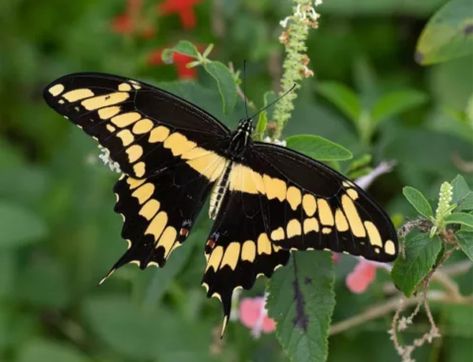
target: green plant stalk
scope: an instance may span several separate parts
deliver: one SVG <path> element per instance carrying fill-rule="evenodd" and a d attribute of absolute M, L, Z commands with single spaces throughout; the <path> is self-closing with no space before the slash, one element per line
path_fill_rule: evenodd
<path fill-rule="evenodd" d="M 286 92 L 295 85 L 294 90 L 285 96 L 275 105 L 274 118 L 276 122 L 276 126 L 272 138 L 275 139 L 280 139 L 283 130 L 289 119 L 294 108 L 294 102 L 297 97 L 297 91 L 300 87 L 300 83 L 304 78 L 312 75 L 312 73 L 307 67 L 309 59 L 305 52 L 307 49 L 306 43 L 311 26 L 313 28 L 317 27 L 316 18 L 305 18 L 300 15 L 300 10 L 305 11 L 314 10 L 312 6 L 313 0 L 293 0 L 293 14 L 288 19 L 289 21 L 287 27 L 282 35 L 281 40 L 285 45 L 285 51 L 286 55 L 283 64 L 283 75 L 281 81 L 281 86 L 280 95 Z"/>

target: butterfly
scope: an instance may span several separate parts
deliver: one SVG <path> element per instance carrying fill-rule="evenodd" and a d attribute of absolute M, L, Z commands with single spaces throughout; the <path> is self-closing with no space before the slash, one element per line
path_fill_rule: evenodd
<path fill-rule="evenodd" d="M 166 91 L 142 82 L 113 75 L 94 73 L 79 73 L 64 76 L 48 85 L 43 92 L 48 105 L 74 123 L 108 150 L 111 159 L 119 165 L 122 175 L 114 187 L 116 198 L 115 211 L 124 217 L 122 237 L 128 241 L 128 248 L 106 276 L 127 263 L 136 263 L 143 269 L 151 265 L 162 267 L 175 249 L 183 244 L 191 231 L 197 216 L 210 196 L 209 216 L 213 224 L 204 248 L 206 263 L 202 284 L 207 289 L 207 297 L 217 297 L 223 305 L 224 329 L 230 313 L 233 290 L 237 288 L 250 289 L 259 275 L 271 276 L 274 270 L 286 264 L 292 250 L 306 250 L 323 249 L 346 253 L 381 262 L 389 262 L 396 258 L 398 251 L 396 232 L 388 216 L 380 205 L 354 183 L 326 165 L 285 147 L 252 140 L 253 119 L 244 117 L 233 131 L 201 108 Z"/>

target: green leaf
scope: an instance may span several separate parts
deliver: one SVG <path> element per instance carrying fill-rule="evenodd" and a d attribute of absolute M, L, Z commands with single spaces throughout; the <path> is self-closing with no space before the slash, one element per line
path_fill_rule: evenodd
<path fill-rule="evenodd" d="M 353 157 L 352 153 L 344 147 L 327 139 L 320 136 L 301 134 L 303 135 L 297 135 L 291 136 L 286 139 L 288 147 L 300 152 L 314 159 L 322 161 L 334 161 L 347 160 Z"/>
<path fill-rule="evenodd" d="M 371 118 L 373 122 L 378 123 L 382 121 L 395 116 L 410 109 L 422 104 L 426 102 L 427 98 L 425 93 L 415 90 L 402 90 L 400 91 L 392 92 L 383 96 L 375 103 L 371 112 Z"/>
<path fill-rule="evenodd" d="M 423 65 L 428 65 L 453 59 L 473 53 L 473 19 L 472 4 L 470 0 L 453 0 L 448 2 L 434 14 L 423 30 L 418 41 L 415 56 L 417 62 Z"/>
<path fill-rule="evenodd" d="M 16 361 L 21 362 L 37 362 L 41 361 L 56 362 L 81 362 L 92 361 L 79 350 L 72 346 L 51 340 L 41 339 L 37 339 L 35 340 L 29 341 L 21 346 L 19 355 Z"/>
<path fill-rule="evenodd" d="M 38 216 L 31 211 L 13 203 L 0 202 L 0 248 L 5 247 L 14 247 L 38 241 L 46 235 L 46 225 Z"/>
<path fill-rule="evenodd" d="M 351 89 L 345 85 L 340 83 L 334 82 L 323 82 L 318 85 L 318 92 L 333 104 L 352 121 L 356 124 L 359 120 L 361 115 L 361 105 L 358 97 L 356 93 Z"/>
<path fill-rule="evenodd" d="M 463 176 L 458 175 L 452 180 L 451 184 L 453 187 L 453 193 L 452 200 L 457 206 L 455 210 L 459 211 L 466 210 L 473 210 L 473 193 L 466 182 Z"/>
<path fill-rule="evenodd" d="M 464 213 L 460 212 L 461 213 L 453 213 L 447 216 L 446 216 L 444 220 L 446 224 L 457 224 L 464 225 L 468 227 L 473 228 L 473 214 Z"/>
<path fill-rule="evenodd" d="M 162 54 L 162 58 L 163 62 L 169 64 L 173 62 L 173 55 L 175 52 L 190 56 L 191 57 L 197 59 L 199 55 L 198 49 L 191 42 L 183 40 L 181 40 L 172 48 L 168 48 L 163 50 Z"/>
<path fill-rule="evenodd" d="M 333 265 L 330 254 L 325 252 L 294 252 L 288 266 L 276 272 L 269 282 L 269 289 L 268 305 L 269 315 L 277 321 L 277 337 L 290 359 L 297 362 L 312 361 L 325 361 L 328 353 L 328 333 L 332 314 L 335 304 L 335 295 L 333 290 L 334 282 L 334 274 Z"/>
<path fill-rule="evenodd" d="M 432 268 L 442 247 L 442 243 L 438 236 L 434 236 L 431 240 L 426 234 L 411 233 L 406 237 L 405 246 L 405 258 L 399 256 L 394 264 L 391 274 L 393 280 L 396 286 L 408 297 L 414 292 L 417 286 L 429 272 Z"/>
<path fill-rule="evenodd" d="M 423 194 L 418 190 L 411 186 L 407 186 L 402 189 L 403 194 L 408 201 L 415 209 L 419 213 L 424 216 L 428 218 L 433 216 L 433 211 L 431 206 Z"/>
<path fill-rule="evenodd" d="M 472 262 L 473 260 L 473 232 L 465 232 L 459 231 L 461 232 L 456 233 L 456 236 L 461 249 L 468 257 Z"/>
<path fill-rule="evenodd" d="M 221 97 L 223 110 L 224 113 L 227 114 L 232 110 L 236 103 L 237 97 L 237 86 L 232 74 L 228 68 L 222 63 L 217 61 L 212 61 L 204 64 L 204 69 L 215 79 Z"/>

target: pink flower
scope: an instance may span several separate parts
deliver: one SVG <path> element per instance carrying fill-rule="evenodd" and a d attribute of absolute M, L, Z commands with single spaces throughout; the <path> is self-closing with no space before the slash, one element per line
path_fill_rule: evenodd
<path fill-rule="evenodd" d="M 265 307 L 265 297 L 256 297 L 254 298 L 243 298 L 240 303 L 239 310 L 239 316 L 241 323 L 252 330 L 252 334 L 257 337 L 262 333 L 260 332 L 270 333 L 274 331 L 276 327 L 276 322 L 267 315 L 267 311 Z"/>
<path fill-rule="evenodd" d="M 363 293 L 375 279 L 377 266 L 373 263 L 365 260 L 361 258 L 359 262 L 355 267 L 353 271 L 347 276 L 346 280 L 346 284 L 349 290 L 357 294 Z"/>

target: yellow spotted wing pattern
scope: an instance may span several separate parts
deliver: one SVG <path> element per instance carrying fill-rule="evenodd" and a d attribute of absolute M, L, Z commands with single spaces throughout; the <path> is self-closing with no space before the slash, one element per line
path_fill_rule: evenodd
<path fill-rule="evenodd" d="M 327 166 L 296 152 L 279 146 L 253 141 L 247 136 L 252 120 L 243 120 L 237 130 L 232 132 L 215 118 L 196 106 L 165 91 L 141 82 L 111 75 L 92 73 L 66 75 L 45 87 L 44 96 L 49 105 L 81 128 L 110 151 L 110 159 L 118 164 L 123 174 L 114 189 L 117 199 L 115 209 L 124 219 L 122 237 L 128 241 L 128 249 L 108 273 L 127 263 L 136 263 L 142 268 L 152 265 L 163 266 L 173 251 L 184 242 L 207 198 L 211 193 L 209 216 L 215 221 L 205 246 L 206 266 L 202 282 L 209 296 L 221 299 L 226 322 L 230 314 L 232 293 L 238 287 L 250 289 L 259 275 L 270 277 L 275 269 L 286 264 L 292 250 L 330 250 L 362 256 L 371 260 L 386 262 L 394 260 L 398 252 L 396 233 L 388 216 L 377 203 L 355 184 Z"/>

